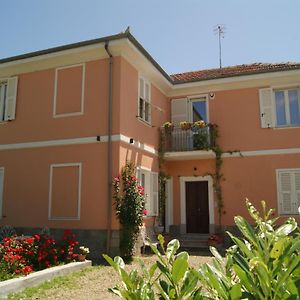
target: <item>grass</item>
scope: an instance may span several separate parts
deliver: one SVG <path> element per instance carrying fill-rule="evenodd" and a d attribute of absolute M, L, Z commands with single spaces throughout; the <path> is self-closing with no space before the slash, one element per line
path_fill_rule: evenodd
<path fill-rule="evenodd" d="M 95 268 L 102 268 L 100 267 L 89 267 L 77 272 L 76 272 L 66 275 L 57 277 L 51 280 L 49 280 L 40 285 L 36 287 L 34 287 L 28 288 L 21 292 L 13 294 L 10 294 L 7 299 L 12 300 L 31 299 L 34 297 L 35 299 L 40 298 L 45 298 L 46 292 L 51 289 L 55 290 L 59 290 L 60 288 L 67 289 L 73 289 L 77 287 L 76 280 L 81 277 L 86 275 L 88 273 L 95 270 Z"/>

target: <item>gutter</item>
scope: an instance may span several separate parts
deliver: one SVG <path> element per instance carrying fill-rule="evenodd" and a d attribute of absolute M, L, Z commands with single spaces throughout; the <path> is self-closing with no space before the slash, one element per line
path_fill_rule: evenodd
<path fill-rule="evenodd" d="M 109 43 L 109 40 L 105 42 L 105 49 L 109 57 L 109 72 L 108 95 L 108 134 L 107 165 L 107 190 L 108 188 L 107 195 L 107 245 L 106 250 L 109 255 L 110 252 L 111 245 L 112 229 L 112 173 L 112 82 L 113 78 L 112 76 L 113 68 L 112 70 L 113 64 L 113 57 L 108 47 Z"/>

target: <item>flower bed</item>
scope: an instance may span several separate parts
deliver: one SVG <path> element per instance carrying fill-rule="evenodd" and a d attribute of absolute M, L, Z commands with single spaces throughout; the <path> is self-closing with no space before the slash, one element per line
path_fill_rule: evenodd
<path fill-rule="evenodd" d="M 15 236 L 4 238 L 0 245 L 0 281 L 6 280 L 21 275 L 27 275 L 31 272 L 41 270 L 64 263 L 70 262 L 76 259 L 78 255 L 74 253 L 74 247 L 79 243 L 75 240 L 75 236 L 70 230 L 66 230 L 60 240 L 57 241 L 48 235 L 38 234 L 31 236 L 23 237 L 25 236 Z"/>

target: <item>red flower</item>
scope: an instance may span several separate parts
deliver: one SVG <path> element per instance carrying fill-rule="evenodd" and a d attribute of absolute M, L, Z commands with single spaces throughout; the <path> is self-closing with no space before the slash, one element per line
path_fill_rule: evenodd
<path fill-rule="evenodd" d="M 29 266 L 25 266 L 22 270 L 22 272 L 26 275 L 32 272 L 32 268 Z"/>
<path fill-rule="evenodd" d="M 145 217 L 148 213 L 147 209 L 144 209 L 143 211 L 143 215 L 145 215 Z"/>

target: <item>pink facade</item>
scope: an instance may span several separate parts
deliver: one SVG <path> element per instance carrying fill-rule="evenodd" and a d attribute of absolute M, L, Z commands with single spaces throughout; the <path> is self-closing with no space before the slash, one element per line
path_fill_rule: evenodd
<path fill-rule="evenodd" d="M 222 225 L 233 226 L 233 217 L 238 214 L 246 215 L 244 201 L 247 196 L 256 206 L 263 199 L 283 217 L 295 215 L 295 207 L 300 205 L 300 121 L 300 91 L 300 65 L 290 69 L 279 69 L 275 72 L 263 71 L 253 74 L 245 74 L 189 81 L 176 82 L 163 71 L 130 34 L 122 34 L 80 45 L 67 46 L 45 53 L 36 53 L 0 61 L 0 89 L 5 85 L 12 95 L 10 103 L 4 93 L 0 97 L 0 113 L 2 104 L 3 116 L 0 129 L 0 225 L 13 225 L 24 233 L 45 227 L 55 230 L 70 228 L 79 231 L 83 241 L 90 231 L 99 236 L 99 243 L 93 248 L 117 247 L 117 234 L 119 225 L 112 209 L 112 219 L 108 218 L 112 200 L 107 198 L 110 181 L 107 174 L 109 169 L 114 177 L 129 159 L 137 165 L 139 179 L 143 178 L 147 195 L 148 223 L 152 224 L 159 213 L 157 192 L 159 138 L 162 125 L 167 121 L 171 121 L 175 127 L 182 121 L 196 122 L 197 111 L 207 123 L 218 124 L 220 136 L 217 143 L 222 150 L 223 165 L 221 171 L 225 180 L 221 182 L 224 207 L 222 215 Z M 207 234 L 214 232 L 219 225 L 218 207 L 213 182 L 216 158 L 210 147 L 202 147 L 197 144 L 197 131 L 184 131 L 185 140 L 181 142 L 183 132 L 172 131 L 169 135 L 171 148 L 164 152 L 164 170 L 168 176 L 165 218 L 165 230 L 175 235 L 192 233 Z M 109 59 L 104 47 L 106 41 L 112 54 L 112 95 L 109 94 Z M 109 141 L 108 122 L 111 117 L 112 125 L 111 139 L 112 159 L 108 161 L 108 147 Z M 112 100 L 112 114 L 109 115 L 108 102 Z M 285 107 L 285 111 L 280 108 L 279 103 Z"/>

